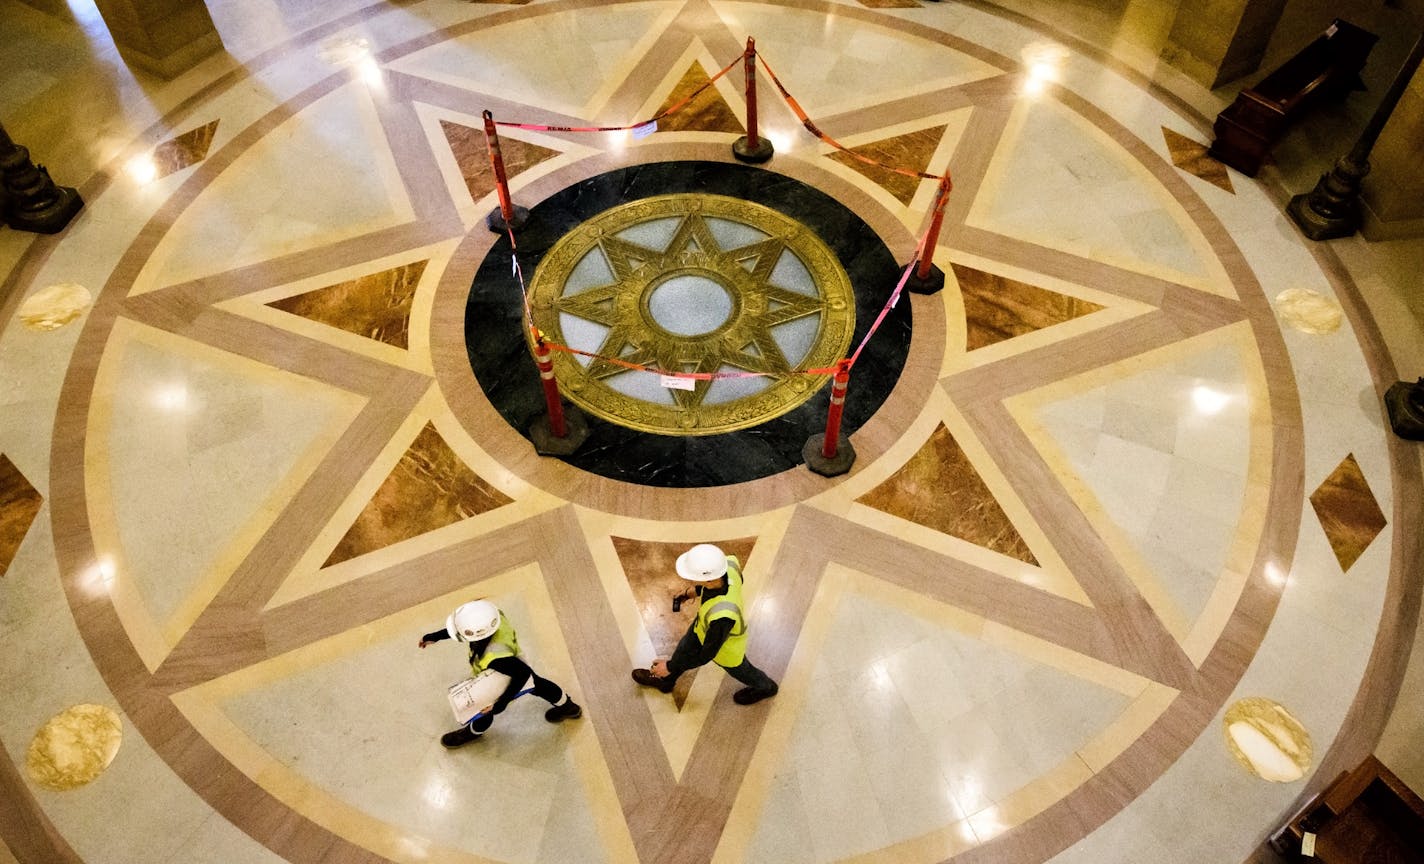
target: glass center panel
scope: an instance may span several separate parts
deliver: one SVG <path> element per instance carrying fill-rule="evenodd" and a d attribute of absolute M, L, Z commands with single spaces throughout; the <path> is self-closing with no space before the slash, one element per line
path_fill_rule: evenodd
<path fill-rule="evenodd" d="M 698 275 L 681 274 L 672 277 L 653 288 L 648 305 L 653 321 L 673 334 L 684 336 L 696 336 L 708 334 L 723 326 L 729 319 L 733 310 L 733 299 L 724 287 L 712 279 Z"/>

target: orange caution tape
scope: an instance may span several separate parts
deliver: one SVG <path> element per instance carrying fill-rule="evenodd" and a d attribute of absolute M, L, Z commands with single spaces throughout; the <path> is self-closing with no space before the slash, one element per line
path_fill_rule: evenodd
<path fill-rule="evenodd" d="M 885 164 L 853 151 L 841 144 L 818 128 L 785 87 L 762 56 L 758 53 L 758 58 L 766 72 L 789 106 L 808 131 L 820 140 L 862 162 L 896 174 L 923 179 L 940 180 L 942 176 L 918 171 L 913 171 Z"/>
<path fill-rule="evenodd" d="M 686 97 L 648 120 L 643 122 L 619 126 L 575 127 L 496 121 L 496 125 L 533 131 L 560 132 L 612 132 L 636 129 L 658 121 L 680 110 L 729 72 L 746 57 L 745 52 Z"/>

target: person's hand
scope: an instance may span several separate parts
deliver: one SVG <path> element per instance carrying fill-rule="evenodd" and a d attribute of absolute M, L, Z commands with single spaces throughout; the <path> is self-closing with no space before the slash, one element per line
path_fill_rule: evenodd
<path fill-rule="evenodd" d="M 492 710 L 492 704 L 486 706 L 482 708 L 479 714 L 484 715 L 489 715 Z"/>
<path fill-rule="evenodd" d="M 422 649 L 424 648 L 432 642 L 422 637 L 419 641 L 418 647 Z"/>
<path fill-rule="evenodd" d="M 650 665 L 650 671 L 654 676 L 659 678 L 666 677 L 669 673 L 666 661 L 662 659 L 657 659 Z"/>

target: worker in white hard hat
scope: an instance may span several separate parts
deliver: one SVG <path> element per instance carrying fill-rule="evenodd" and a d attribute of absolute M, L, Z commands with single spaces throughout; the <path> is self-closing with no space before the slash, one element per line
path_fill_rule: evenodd
<path fill-rule="evenodd" d="M 510 682 L 496 701 L 482 710 L 467 724 L 442 736 L 441 743 L 448 748 L 456 748 L 477 740 L 489 729 L 497 715 L 532 682 L 532 694 L 551 703 L 544 716 L 550 724 L 580 717 L 583 711 L 558 684 L 539 676 L 521 659 L 516 634 L 505 615 L 491 601 L 480 599 L 460 605 L 447 619 L 445 627 L 422 636 L 418 645 L 422 649 L 431 643 L 448 639 L 468 643 L 472 673 L 477 675 L 489 668 L 507 676 Z"/>
<path fill-rule="evenodd" d="M 675 568 L 680 578 L 694 583 L 693 590 L 699 602 L 697 614 L 669 659 L 657 659 L 649 669 L 634 669 L 631 677 L 639 684 L 670 694 L 680 674 L 712 661 L 745 686 L 734 693 L 734 702 L 749 705 L 775 695 L 779 686 L 746 658 L 747 633 L 742 592 L 743 580 L 738 558 L 726 555 L 715 545 L 700 543 L 678 557 Z"/>

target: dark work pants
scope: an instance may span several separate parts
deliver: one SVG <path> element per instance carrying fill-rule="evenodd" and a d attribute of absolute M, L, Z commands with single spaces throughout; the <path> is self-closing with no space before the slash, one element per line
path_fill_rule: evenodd
<path fill-rule="evenodd" d="M 541 677 L 531 671 L 531 677 L 533 690 L 531 694 L 547 701 L 552 705 L 559 702 L 564 696 L 564 691 L 556 683 Z M 490 728 L 493 722 L 493 715 L 482 715 L 470 721 L 469 726 L 471 730 L 478 734 L 485 732 Z M 531 685 L 527 682 L 520 689 L 524 689 Z"/>
<path fill-rule="evenodd" d="M 744 658 L 741 664 L 735 667 L 721 667 L 734 679 L 758 692 L 775 693 L 778 689 L 778 685 L 763 672 L 752 664 L 748 659 Z"/>
<path fill-rule="evenodd" d="M 743 661 L 736 667 L 722 667 L 732 678 L 757 691 L 773 694 L 777 692 L 779 686 L 763 672 L 752 664 L 749 659 L 744 657 Z M 674 656 L 694 654 L 702 650 L 702 643 L 697 639 L 693 627 L 688 627 L 674 652 Z M 676 679 L 671 679 L 663 692 L 671 692 Z"/>

